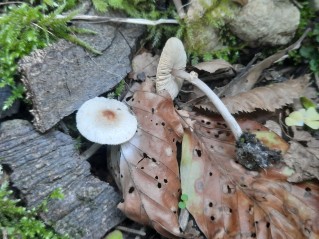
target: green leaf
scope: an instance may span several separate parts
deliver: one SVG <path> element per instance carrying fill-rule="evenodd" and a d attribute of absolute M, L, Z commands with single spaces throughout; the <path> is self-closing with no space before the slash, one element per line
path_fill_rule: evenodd
<path fill-rule="evenodd" d="M 198 180 L 198 179 L 202 177 L 202 172 L 204 172 L 204 165 L 202 162 L 193 159 L 193 151 L 191 145 L 191 134 L 184 134 L 182 144 L 182 155 L 180 168 L 181 182 L 182 189 L 183 195 L 188 195 L 187 201 L 187 205 L 192 205 L 192 207 L 201 210 L 202 204 L 200 197 L 196 191 L 194 186 Z M 186 206 L 185 202 L 179 202 L 179 207 L 184 205 Z"/>
<path fill-rule="evenodd" d="M 182 201 L 181 200 L 178 204 L 178 207 L 181 209 L 185 209 L 186 207 L 186 203 Z"/>
<path fill-rule="evenodd" d="M 314 107 L 309 108 L 306 112 L 305 117 L 305 124 L 311 128 L 316 130 L 319 129 L 319 114 Z"/>
<path fill-rule="evenodd" d="M 106 239 L 123 239 L 123 235 L 121 231 L 117 230 L 114 230 L 114 231 L 108 234 L 105 238 Z"/>
<path fill-rule="evenodd" d="M 315 108 L 313 107 L 311 107 L 306 110 L 305 109 L 301 109 L 297 111 L 292 112 L 285 120 L 286 125 L 291 126 L 302 126 L 305 124 L 311 128 L 317 130 L 315 129 L 319 129 L 319 115 Z"/>
<path fill-rule="evenodd" d="M 303 126 L 304 124 L 304 116 L 303 116 L 305 113 L 305 109 L 300 109 L 302 110 L 292 112 L 287 118 L 286 116 L 285 122 L 287 126 Z"/>
<path fill-rule="evenodd" d="M 300 97 L 300 99 L 301 103 L 305 109 L 310 109 L 308 108 L 314 107 L 315 109 L 316 105 L 312 100 L 311 100 L 306 97 Z"/>
<path fill-rule="evenodd" d="M 188 200 L 188 195 L 186 194 L 182 194 L 181 196 L 181 200 L 185 202 Z"/>

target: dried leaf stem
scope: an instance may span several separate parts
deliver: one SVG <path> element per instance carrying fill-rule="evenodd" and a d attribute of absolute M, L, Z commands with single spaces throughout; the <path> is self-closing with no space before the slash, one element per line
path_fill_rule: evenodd
<path fill-rule="evenodd" d="M 188 73 L 182 70 L 174 70 L 173 69 L 172 74 L 176 77 L 182 78 L 188 81 L 197 87 L 206 94 L 209 99 L 214 105 L 220 114 L 221 114 L 225 121 L 228 125 L 233 133 L 237 141 L 243 133 L 239 125 L 235 119 L 231 114 L 227 108 L 217 95 L 202 81 L 198 78 L 197 73 L 194 72 Z"/>
<path fill-rule="evenodd" d="M 72 21 L 88 21 L 93 23 L 110 22 L 126 23 L 144 25 L 151 25 L 153 26 L 163 24 L 179 24 L 178 20 L 172 19 L 165 19 L 151 20 L 139 18 L 128 18 L 108 17 L 103 16 L 87 15 L 78 15 L 74 17 L 73 16 Z M 58 15 L 56 18 L 61 19 L 68 17 L 63 15 Z"/>

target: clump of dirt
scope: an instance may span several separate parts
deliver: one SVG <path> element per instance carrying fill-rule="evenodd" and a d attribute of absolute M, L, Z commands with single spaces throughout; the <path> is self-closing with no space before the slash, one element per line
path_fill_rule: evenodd
<path fill-rule="evenodd" d="M 279 151 L 272 150 L 267 147 L 260 142 L 256 137 L 256 135 L 249 133 L 245 132 L 236 142 L 236 149 L 237 159 L 240 164 L 246 168 L 250 170 L 257 170 L 260 168 L 266 168 L 282 160 L 281 152 Z"/>

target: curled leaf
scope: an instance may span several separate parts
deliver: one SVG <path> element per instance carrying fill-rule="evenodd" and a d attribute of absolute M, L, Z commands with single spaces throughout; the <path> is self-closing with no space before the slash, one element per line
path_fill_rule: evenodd
<path fill-rule="evenodd" d="M 160 233 L 165 236 L 170 238 L 182 235 L 179 229 L 178 216 L 178 204 L 180 196 L 180 183 L 178 165 L 176 157 L 176 142 L 179 141 L 183 131 L 179 118 L 175 111 L 172 99 L 169 95 L 159 95 L 154 92 L 153 84 L 147 80 L 146 82 L 133 88 L 133 92 L 126 96 L 124 100 L 131 108 L 137 118 L 139 123 L 137 131 L 134 137 L 126 143 L 121 145 L 120 170 L 120 178 L 124 201 L 118 205 L 119 209 L 123 211 L 129 218 L 143 224 L 150 225 Z"/>

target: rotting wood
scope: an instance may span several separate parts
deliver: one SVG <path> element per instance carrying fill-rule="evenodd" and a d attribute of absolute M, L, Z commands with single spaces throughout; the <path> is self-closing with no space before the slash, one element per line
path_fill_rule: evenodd
<path fill-rule="evenodd" d="M 87 52 L 81 47 L 62 40 L 42 50 L 38 50 L 34 52 L 29 56 L 23 58 L 19 64 L 21 72 L 23 76 L 22 80 L 25 85 L 27 90 L 27 94 L 33 105 L 34 124 L 37 130 L 44 132 L 51 128 L 63 118 L 77 110 L 82 103 L 89 99 L 111 90 L 120 80 L 124 78 L 131 69 L 130 62 L 130 56 L 134 51 L 140 35 L 143 33 L 143 27 L 134 25 L 116 24 L 109 24 L 103 23 L 99 24 L 79 23 L 77 26 L 96 31 L 97 35 L 79 35 L 78 37 L 88 43 L 103 54 L 99 56 L 95 56 Z"/>
<path fill-rule="evenodd" d="M 63 234 L 67 233 L 73 238 L 100 238 L 109 230 L 118 224 L 125 218 L 116 207 L 120 200 L 119 194 L 107 183 L 103 182 L 91 175 L 90 170 L 90 166 L 87 161 L 81 160 L 79 155 L 75 148 L 75 142 L 70 136 L 58 131 L 51 131 L 42 135 L 35 131 L 33 126 L 29 122 L 22 120 L 13 120 L 4 122 L 0 126 L 0 163 L 7 166 L 12 171 L 10 175 L 10 181 L 15 188 L 19 191 L 21 197 L 29 208 L 37 206 L 56 188 L 61 188 L 65 198 L 62 200 L 51 200 L 48 204 L 48 213 L 41 215 L 41 218 L 47 223 L 53 226 L 56 231 Z"/>

